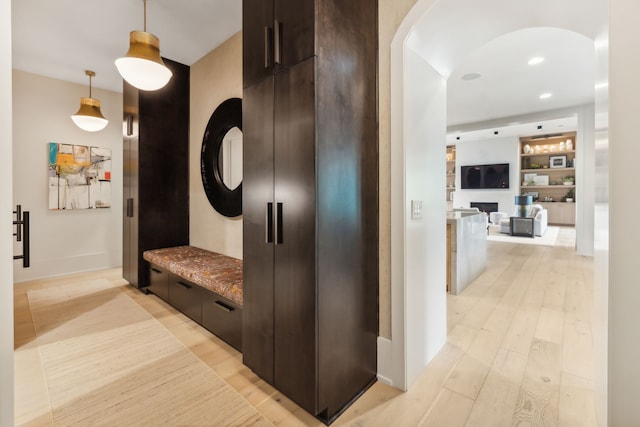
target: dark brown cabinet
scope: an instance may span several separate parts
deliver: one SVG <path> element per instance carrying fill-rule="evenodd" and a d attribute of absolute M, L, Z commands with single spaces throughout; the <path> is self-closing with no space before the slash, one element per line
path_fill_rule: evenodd
<path fill-rule="evenodd" d="M 315 0 L 243 0 L 243 10 L 250 13 L 243 13 L 243 80 L 245 87 L 281 70 L 296 64 L 314 55 L 314 31 L 315 25 L 314 14 Z"/>
<path fill-rule="evenodd" d="M 123 93 L 123 207 L 123 277 L 134 286 L 141 288 L 150 285 L 149 271 L 142 257 L 144 250 L 189 244 L 188 154 L 189 116 L 189 67 L 166 59 L 165 64 L 173 71 L 173 77 L 165 87 L 157 91 L 149 92 L 141 91 L 124 82 Z"/>
<path fill-rule="evenodd" d="M 168 292 L 169 286 L 169 277 L 168 273 L 159 268 L 155 266 L 151 265 L 150 268 L 149 287 L 146 289 L 165 301 L 169 302 L 169 296 Z"/>
<path fill-rule="evenodd" d="M 169 273 L 168 302 L 173 306 L 193 320 L 201 325 L 202 322 L 202 288 L 194 284 L 189 281 L 171 273 Z"/>
<path fill-rule="evenodd" d="M 256 77 L 255 60 L 249 59 L 261 45 L 252 39 L 255 28 L 247 28 L 248 23 L 261 22 L 253 13 L 269 2 L 244 0 L 244 26 L 243 173 L 243 360 L 246 365 L 308 411 L 329 423 L 376 378 L 377 303 L 378 285 L 377 182 L 378 178 L 376 66 L 377 60 L 377 2 L 369 0 L 342 2 L 323 0 L 297 2 L 276 20 L 280 30 L 282 59 L 288 57 L 287 37 L 296 38 L 295 28 L 299 28 L 301 40 L 309 38 L 312 42 L 308 51 L 300 49 L 295 63 L 272 67 L 263 77 Z M 300 27 L 288 22 L 297 16 L 295 10 L 311 23 Z M 287 3 L 274 1 L 274 10 Z"/>

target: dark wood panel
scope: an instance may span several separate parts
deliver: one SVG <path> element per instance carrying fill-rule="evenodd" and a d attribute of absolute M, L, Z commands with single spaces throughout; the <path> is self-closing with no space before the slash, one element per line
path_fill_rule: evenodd
<path fill-rule="evenodd" d="M 317 105 L 318 126 L 317 181 L 318 266 L 319 344 L 319 408 L 326 408 L 326 417 L 330 418 L 376 378 L 378 319 L 378 211 L 377 190 L 378 174 L 377 101 L 377 2 L 373 0 L 354 0 L 349 2 L 327 1 L 319 2 L 318 36 L 322 41 L 321 56 L 318 60 Z M 344 58 L 349 58 L 352 67 L 343 66 Z"/>
<path fill-rule="evenodd" d="M 243 290 L 243 362 L 264 379 L 273 384 L 274 380 L 274 287 L 274 261 L 273 242 L 267 242 L 266 233 L 268 227 L 274 224 L 267 224 L 267 210 L 269 203 L 273 204 L 273 175 L 274 171 L 273 148 L 273 102 L 274 78 L 272 76 L 244 90 L 243 109 Z"/>
<path fill-rule="evenodd" d="M 251 12 L 243 14 L 243 87 L 246 87 L 273 74 L 273 0 L 243 0 L 243 10 Z"/>
<path fill-rule="evenodd" d="M 169 281 L 169 273 L 154 265 L 150 265 L 150 274 L 149 272 L 150 278 L 149 285 L 147 289 L 154 294 L 165 301 L 169 301 L 168 291 Z"/>
<path fill-rule="evenodd" d="M 231 345 L 242 353 L 242 308 L 237 304 L 217 294 L 206 289 L 201 289 L 202 297 L 202 326 L 204 327 Z"/>
<path fill-rule="evenodd" d="M 274 18 L 278 21 L 280 34 L 279 35 L 281 50 L 280 59 L 280 63 L 275 65 L 276 71 L 293 66 L 309 58 L 314 55 L 315 27 L 314 23 L 315 17 L 315 2 L 312 0 L 275 0 Z"/>
<path fill-rule="evenodd" d="M 202 321 L 202 288 L 182 278 L 171 273 L 169 273 L 168 296 L 168 302 L 173 306 L 193 320 L 201 325 Z"/>
<path fill-rule="evenodd" d="M 315 90 L 314 82 L 315 62 L 313 58 L 279 73 L 276 77 L 275 92 L 275 134 L 274 141 L 275 163 L 275 203 L 282 203 L 282 240 L 275 248 L 275 385 L 284 393 L 311 413 L 317 413 L 317 376 L 315 257 Z"/>
<path fill-rule="evenodd" d="M 164 58 L 166 66 L 173 72 L 173 77 L 164 88 L 152 92 L 138 91 L 139 102 L 138 165 L 138 185 L 139 197 L 134 203 L 137 215 L 138 233 L 138 286 L 148 286 L 148 270 L 140 267 L 145 265 L 141 255 L 145 250 L 166 247 L 185 245 L 189 242 L 189 76 L 189 67 Z"/>

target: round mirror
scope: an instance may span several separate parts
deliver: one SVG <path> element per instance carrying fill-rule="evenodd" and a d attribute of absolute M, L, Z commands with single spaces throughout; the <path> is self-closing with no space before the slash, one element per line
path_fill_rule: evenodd
<path fill-rule="evenodd" d="M 208 199 L 215 210 L 227 217 L 235 217 L 242 214 L 242 103 L 240 98 L 231 98 L 220 104 L 212 114 L 207 125 L 203 138 L 201 154 L 201 172 L 204 189 Z"/>
<path fill-rule="evenodd" d="M 228 189 L 233 190 L 237 188 L 242 183 L 242 132 L 238 127 L 234 127 L 227 132 L 220 146 L 220 150 L 218 160 L 218 166 L 223 182 Z"/>

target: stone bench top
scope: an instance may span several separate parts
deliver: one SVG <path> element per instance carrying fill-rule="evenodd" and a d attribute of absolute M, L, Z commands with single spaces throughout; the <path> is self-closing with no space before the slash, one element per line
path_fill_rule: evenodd
<path fill-rule="evenodd" d="M 167 270 L 202 287 L 221 295 L 242 306 L 242 260 L 237 259 L 217 253 L 191 246 L 180 246 L 144 251 L 143 258 L 154 265 Z"/>

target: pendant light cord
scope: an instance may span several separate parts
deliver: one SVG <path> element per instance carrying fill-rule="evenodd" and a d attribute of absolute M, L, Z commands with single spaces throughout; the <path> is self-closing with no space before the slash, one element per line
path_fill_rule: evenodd
<path fill-rule="evenodd" d="M 143 0 L 144 6 L 144 27 L 143 31 L 146 32 L 146 9 L 147 1 L 145 0 Z"/>

